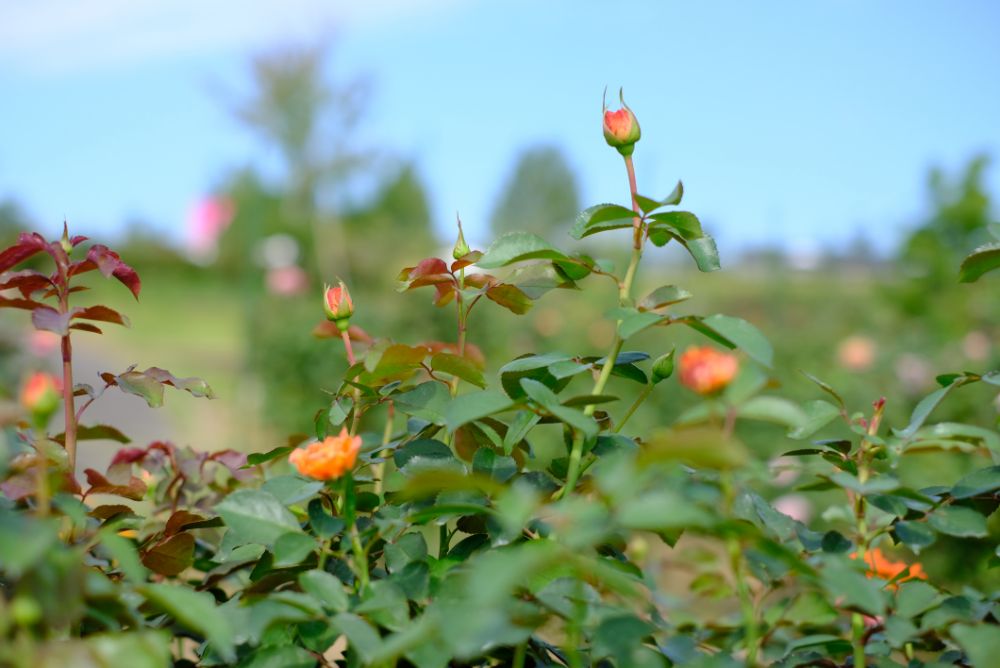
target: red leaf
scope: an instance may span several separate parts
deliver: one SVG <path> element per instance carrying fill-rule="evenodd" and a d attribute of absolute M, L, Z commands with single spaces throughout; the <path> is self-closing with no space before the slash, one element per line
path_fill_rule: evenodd
<path fill-rule="evenodd" d="M 98 334 L 103 334 L 102 330 L 98 327 L 94 325 L 87 323 L 77 323 L 70 325 L 69 329 L 73 329 L 78 330 L 85 331 Z"/>
<path fill-rule="evenodd" d="M 131 325 L 128 318 L 111 308 L 101 305 L 90 306 L 90 307 L 74 309 L 72 313 L 71 317 L 119 324 L 127 327 Z"/>
<path fill-rule="evenodd" d="M 479 251 L 471 251 L 453 262 L 451 266 L 451 271 L 455 272 L 474 264 L 482 257 L 483 253 Z"/>
<path fill-rule="evenodd" d="M 43 304 L 29 299 L 23 299 L 19 298 L 11 299 L 0 297 L 0 308 L 15 308 L 27 310 L 33 310 L 39 308 L 50 308 Z"/>
<path fill-rule="evenodd" d="M 486 295 L 491 300 L 516 314 L 521 315 L 527 312 L 533 304 L 525 293 L 515 286 L 508 284 L 500 284 L 490 287 L 487 291 Z"/>
<path fill-rule="evenodd" d="M 175 534 L 183 530 L 185 526 L 203 521 L 208 518 L 190 512 L 185 510 L 178 510 L 172 514 L 166 523 L 164 531 L 165 535 L 168 536 Z"/>
<path fill-rule="evenodd" d="M 85 495 L 98 494 L 106 494 L 119 496 L 137 501 L 142 499 L 147 489 L 145 484 L 139 478 L 131 476 L 127 484 L 115 484 L 92 468 L 85 470 L 86 480 L 91 486 Z"/>
<path fill-rule="evenodd" d="M 443 260 L 436 258 L 427 258 L 414 267 L 404 268 L 397 278 L 405 285 L 400 287 L 403 291 L 429 285 L 433 285 L 441 283 L 454 283 L 455 277 L 449 273 L 447 264 Z"/>
<path fill-rule="evenodd" d="M 40 235 L 36 233 L 28 233 L 26 232 L 19 235 L 17 243 L 4 250 L 0 255 L 0 272 L 4 272 L 17 265 L 41 251 L 46 250 L 48 245 L 44 238 Z"/>
<path fill-rule="evenodd" d="M 138 275 L 132 267 L 123 262 L 118 254 L 103 245 L 95 244 L 88 251 L 86 259 L 75 263 L 69 267 L 69 275 L 75 275 L 98 269 L 106 278 L 113 277 L 117 279 L 130 289 L 137 300 L 141 289 L 141 282 Z"/>
<path fill-rule="evenodd" d="M 106 520 L 119 515 L 134 515 L 134 510 L 128 506 L 120 504 L 109 504 L 107 505 L 101 505 L 88 512 L 90 516 L 100 520 Z"/>
<path fill-rule="evenodd" d="M 10 273 L 3 276 L 3 281 L 0 285 L 0 290 L 14 289 L 18 289 L 27 300 L 34 292 L 51 287 L 53 283 L 51 279 L 43 273 L 33 270 L 25 270 Z"/>
<path fill-rule="evenodd" d="M 141 558 L 142 563 L 151 570 L 162 575 L 171 576 L 178 575 L 193 563 L 195 540 L 190 533 L 181 533 L 172 536 L 144 553 Z"/>
<path fill-rule="evenodd" d="M 140 461 L 145 458 L 149 450 L 142 448 L 123 448 L 116 453 L 111 462 L 111 466 L 124 463 L 132 463 Z"/>

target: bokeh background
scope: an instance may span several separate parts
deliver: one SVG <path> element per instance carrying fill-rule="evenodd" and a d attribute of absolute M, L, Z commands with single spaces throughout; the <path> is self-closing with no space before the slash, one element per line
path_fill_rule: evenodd
<path fill-rule="evenodd" d="M 801 401 L 819 396 L 800 368 L 838 387 L 857 411 L 886 394 L 890 421 L 898 427 L 940 373 L 996 369 L 1000 328 L 996 278 L 959 286 L 958 264 L 996 222 L 1000 174 L 991 159 L 1000 154 L 1000 7 L 995 3 L 744 3 L 426 0 L 236 2 L 41 0 L 0 4 L 0 232 L 7 243 L 23 228 L 57 235 L 63 225 L 116 247 L 144 278 L 139 305 L 120 286 L 94 282 L 93 296 L 129 313 L 133 329 L 76 337 L 83 381 L 100 371 L 156 365 L 209 380 L 219 397 L 208 403 L 175 392 L 155 414 L 134 397 L 111 398 L 92 418 L 116 422 L 138 440 L 166 438 L 199 448 L 268 449 L 309 428 L 345 365 L 340 347 L 311 335 L 321 313 L 321 285 L 339 276 L 349 283 L 357 305 L 356 324 L 407 343 L 453 336 L 452 312 L 435 312 L 427 294 L 394 292 L 397 271 L 430 254 L 449 255 L 459 214 L 473 247 L 483 248 L 498 233 L 523 228 L 564 247 L 620 259 L 628 239 L 607 234 L 580 244 L 565 234 L 577 210 L 601 201 L 627 202 L 628 190 L 620 159 L 600 137 L 601 95 L 622 88 L 645 133 L 635 155 L 641 192 L 663 196 L 684 179 L 686 207 L 699 215 L 721 249 L 724 272 L 701 276 L 675 248 L 651 253 L 639 281 L 643 288 L 674 282 L 696 293 L 680 310 L 738 315 L 756 323 L 775 344 L 777 390 Z M 595 297 L 552 293 L 521 318 L 497 310 L 471 323 L 470 339 L 484 350 L 490 371 L 515 355 L 541 348 L 600 355 L 612 337 L 600 286 Z M 28 370 L 56 364 L 55 342 L 7 314 L 0 323 L 0 370 L 8 393 Z M 966 389 L 942 408 L 940 417 L 996 425 L 995 399 L 987 385 Z M 693 398 L 666 382 L 632 425 L 639 429 L 679 413 Z M 781 429 L 744 427 L 749 444 L 768 456 L 790 449 Z M 673 329 L 643 333 L 639 348 L 661 350 L 693 340 Z M 926 471 L 965 465 L 942 455 L 927 455 Z"/>

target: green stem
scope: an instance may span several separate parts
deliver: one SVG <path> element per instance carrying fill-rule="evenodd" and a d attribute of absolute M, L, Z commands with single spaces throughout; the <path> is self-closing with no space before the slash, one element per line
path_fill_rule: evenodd
<path fill-rule="evenodd" d="M 395 411 L 394 404 L 391 400 L 387 406 L 387 414 L 381 442 L 382 448 L 379 453 L 380 459 L 386 456 L 386 448 L 391 440 Z M 374 489 L 375 494 L 381 496 L 383 488 L 383 480 L 385 468 L 385 461 L 380 461 L 373 465 Z"/>
<path fill-rule="evenodd" d="M 636 214 L 634 221 L 633 248 L 630 261 L 624 278 L 619 285 L 619 306 L 628 306 L 631 302 L 631 290 L 642 254 L 643 238 L 643 225 L 639 207 L 636 199 L 637 189 L 633 162 L 631 156 L 625 156 L 625 162 L 629 184 L 633 212 Z M 582 434 L 576 432 L 569 459 L 566 485 L 556 493 L 555 498 L 560 498 L 575 488 L 581 473 L 580 469 L 584 442 Z M 597 395 L 602 393 L 608 383 L 624 341 L 617 332 L 622 320 L 618 320 L 616 324 L 616 331 L 611 347 L 592 390 L 591 394 Z M 584 409 L 584 415 L 590 416 L 594 414 L 597 405 L 591 404 Z"/>
<path fill-rule="evenodd" d="M 354 567 L 360 583 L 359 593 L 367 590 L 369 585 L 369 579 L 367 555 L 361 543 L 359 533 L 357 529 L 355 509 L 355 490 L 353 476 L 348 473 L 343 479 L 344 510 L 345 520 L 350 529 L 350 535 L 353 554 Z"/>
<path fill-rule="evenodd" d="M 528 641 L 527 640 L 516 646 L 511 668 L 524 668 L 525 665 L 526 653 Z"/>
<path fill-rule="evenodd" d="M 852 637 L 853 659 L 855 668 L 865 668 L 866 664 L 864 635 L 865 631 L 864 619 L 861 613 L 854 612 L 852 616 Z"/>
<path fill-rule="evenodd" d="M 449 535 L 447 523 L 446 521 L 439 526 L 439 534 L 438 557 L 439 560 L 444 559 L 447 555 L 449 547 Z"/>
<path fill-rule="evenodd" d="M 654 386 L 652 383 L 649 383 L 636 399 L 614 429 L 614 433 L 619 433 L 624 426 L 644 401 L 649 397 L 653 390 Z"/>
<path fill-rule="evenodd" d="M 745 634 L 744 643 L 747 654 L 746 661 L 746 666 L 756 666 L 759 641 L 759 636 L 754 607 L 746 575 L 743 558 L 743 548 L 739 539 L 734 536 L 729 536 L 726 541 L 727 550 L 731 567 L 736 583 Z M 727 515 L 731 514 L 735 499 L 735 489 L 733 483 L 731 471 L 725 470 L 720 473 L 720 483 L 724 498 L 724 502 Z"/>

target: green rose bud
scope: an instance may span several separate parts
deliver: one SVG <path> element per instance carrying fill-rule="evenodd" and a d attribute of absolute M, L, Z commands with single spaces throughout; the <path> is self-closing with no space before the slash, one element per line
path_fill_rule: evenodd
<path fill-rule="evenodd" d="M 675 365 L 674 358 L 675 350 L 673 350 L 661 356 L 654 361 L 652 368 L 652 375 L 653 383 L 656 384 L 668 378 L 673 374 Z"/>

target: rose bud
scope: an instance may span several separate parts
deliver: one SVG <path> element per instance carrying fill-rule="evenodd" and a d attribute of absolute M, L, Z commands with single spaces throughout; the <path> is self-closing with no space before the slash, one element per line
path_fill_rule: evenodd
<path fill-rule="evenodd" d="M 654 385 L 668 378 L 673 374 L 675 366 L 675 349 L 661 356 L 654 361 L 652 368 L 652 378 Z"/>
<path fill-rule="evenodd" d="M 304 448 L 298 448 L 289 455 L 289 461 L 301 475 L 319 480 L 336 480 L 353 469 L 362 441 L 360 437 L 350 435 L 345 427 L 337 436 L 329 436 L 321 442 L 315 442 Z"/>
<path fill-rule="evenodd" d="M 680 357 L 678 361 L 680 383 L 699 394 L 706 395 L 714 394 L 722 390 L 733 380 L 739 369 L 739 362 L 737 357 L 730 353 L 721 352 L 708 346 L 688 348 Z"/>
<path fill-rule="evenodd" d="M 452 255 L 455 260 L 458 260 L 467 255 L 471 250 L 465 239 L 462 224 L 460 218 L 457 218 L 458 232 L 458 236 L 455 245 L 454 244 Z"/>
<path fill-rule="evenodd" d="M 61 398 L 61 383 L 53 375 L 43 372 L 36 372 L 30 376 L 23 386 L 20 397 L 21 405 L 29 411 L 38 422 L 45 422 L 58 409 Z"/>
<path fill-rule="evenodd" d="M 346 331 L 349 325 L 349 321 L 354 311 L 353 303 L 347 288 L 343 281 L 338 281 L 339 285 L 333 287 L 325 286 L 324 291 L 324 308 L 328 319 L 336 323 L 338 327 L 341 331 Z"/>
<path fill-rule="evenodd" d="M 639 124 L 634 114 L 624 101 L 622 91 L 620 91 L 620 97 L 622 108 L 616 111 L 608 111 L 605 101 L 603 108 L 603 132 L 607 143 L 618 150 L 621 155 L 630 156 L 634 150 L 634 144 L 641 138 L 641 132 Z"/>

